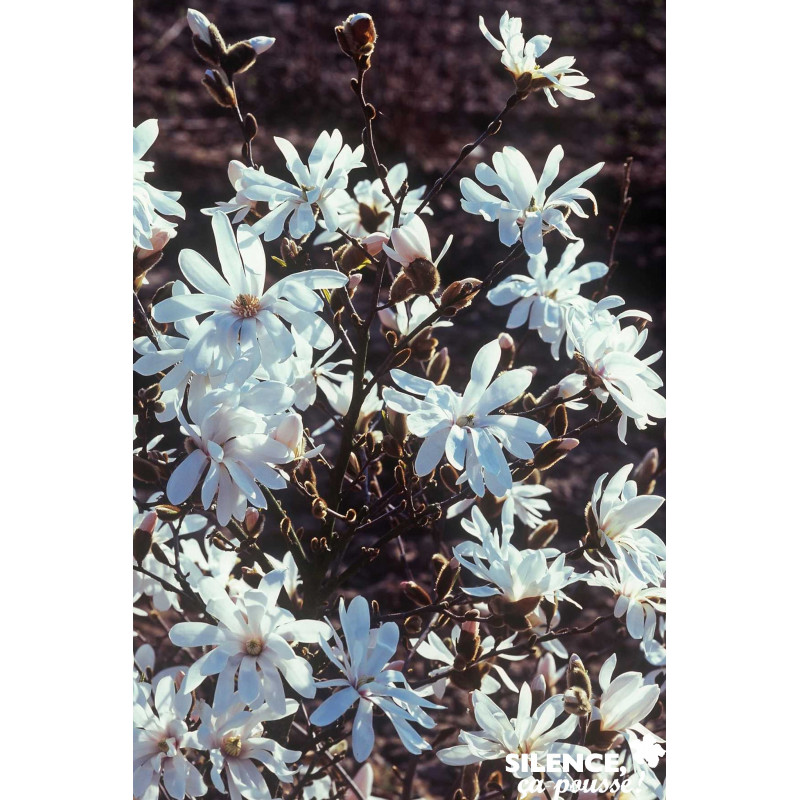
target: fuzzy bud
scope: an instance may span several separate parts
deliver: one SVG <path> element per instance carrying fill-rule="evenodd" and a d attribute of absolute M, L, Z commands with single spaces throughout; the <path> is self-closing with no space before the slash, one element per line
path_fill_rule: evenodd
<path fill-rule="evenodd" d="M 474 278 L 467 278 L 450 284 L 444 291 L 441 296 L 440 301 L 441 306 L 445 311 L 445 316 L 451 316 L 459 310 L 469 306 L 482 285 L 481 281 Z"/>
<path fill-rule="evenodd" d="M 436 578 L 435 585 L 435 592 L 437 600 L 443 600 L 451 594 L 458 580 L 460 573 L 460 566 L 457 559 L 453 558 L 441 568 Z"/>
<path fill-rule="evenodd" d="M 245 512 L 243 523 L 243 528 L 250 538 L 256 538 L 260 533 L 263 527 L 262 519 L 259 510 L 252 507 L 248 507 Z"/>
<path fill-rule="evenodd" d="M 563 695 L 564 710 L 568 713 L 578 716 L 585 716 L 591 712 L 591 702 L 586 692 L 581 687 L 569 687 Z"/>
<path fill-rule="evenodd" d="M 393 305 L 400 302 L 407 300 L 415 294 L 415 290 L 414 285 L 410 278 L 404 272 L 400 272 L 396 277 L 390 289 L 389 303 Z"/>
<path fill-rule="evenodd" d="M 448 348 L 444 347 L 431 359 L 426 368 L 426 374 L 429 380 L 438 385 L 442 384 L 446 378 L 450 367 L 450 361 Z"/>
<path fill-rule="evenodd" d="M 659 454 L 657 448 L 653 448 L 646 453 L 642 460 L 636 467 L 633 472 L 631 477 L 636 482 L 638 494 L 641 495 L 652 494 L 655 488 L 655 476 L 659 466 Z"/>
<path fill-rule="evenodd" d="M 428 295 L 434 292 L 439 288 L 440 278 L 437 267 L 430 260 L 423 258 L 418 258 L 403 267 L 404 273 L 410 280 L 415 292 L 418 294 Z"/>
<path fill-rule="evenodd" d="M 576 687 L 582 689 L 587 696 L 591 697 L 592 691 L 591 681 L 580 657 L 576 654 L 572 654 L 569 660 L 567 672 L 567 684 L 568 688 Z"/>
<path fill-rule="evenodd" d="M 421 617 L 417 615 L 413 615 L 405 619 L 404 624 L 404 629 L 407 634 L 413 636 L 417 636 L 422 632 L 423 626 L 423 621 Z"/>
<path fill-rule="evenodd" d="M 570 438 L 555 438 L 546 442 L 540 447 L 535 456 L 533 464 L 536 469 L 543 471 L 550 468 L 563 458 L 580 443 L 578 439 Z"/>
<path fill-rule="evenodd" d="M 140 565 L 150 550 L 152 542 L 152 538 L 158 518 L 157 512 L 151 511 L 145 515 L 140 524 L 134 531 L 133 536 L 133 552 L 135 561 Z"/>
<path fill-rule="evenodd" d="M 245 72 L 255 64 L 257 54 L 255 48 L 248 42 L 238 42 L 230 47 L 220 60 L 220 64 L 225 71 L 229 74 L 236 74 Z"/>
<path fill-rule="evenodd" d="M 566 405 L 562 403 L 556 406 L 553 418 L 553 428 L 554 432 L 557 437 L 563 437 L 566 433 L 569 427 L 567 410 Z"/>
<path fill-rule="evenodd" d="M 404 581 L 399 585 L 406 597 L 419 606 L 426 606 L 432 603 L 430 596 L 425 589 L 413 581 Z"/>
<path fill-rule="evenodd" d="M 480 643 L 479 624 L 474 620 L 468 620 L 462 624 L 460 634 L 456 644 L 456 652 L 462 656 L 470 663 L 476 659 L 481 651 Z"/>
<path fill-rule="evenodd" d="M 557 520 L 549 520 L 536 527 L 529 535 L 527 541 L 528 547 L 532 549 L 540 549 L 546 547 L 558 533 L 559 528 L 559 524 Z"/>
<path fill-rule="evenodd" d="M 372 16 L 364 12 L 350 15 L 341 25 L 336 27 L 335 31 L 338 43 L 345 54 L 357 61 L 366 57 L 366 66 L 369 66 L 369 57 L 373 52 L 377 36 Z"/>
<path fill-rule="evenodd" d="M 205 87 L 213 99 L 220 105 L 226 108 L 235 108 L 237 102 L 235 92 L 224 76 L 216 70 L 206 70 L 202 82 Z"/>
<path fill-rule="evenodd" d="M 167 504 L 161 504 L 154 507 L 154 510 L 160 520 L 167 521 L 177 519 L 181 514 L 181 509 L 175 505 Z"/>

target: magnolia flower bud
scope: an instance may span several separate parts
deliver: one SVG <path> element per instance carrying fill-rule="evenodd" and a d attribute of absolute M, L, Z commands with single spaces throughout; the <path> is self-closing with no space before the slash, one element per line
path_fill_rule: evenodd
<path fill-rule="evenodd" d="M 410 280 L 416 293 L 419 294 L 431 294 L 437 290 L 440 282 L 440 278 L 437 267 L 430 260 L 423 258 L 418 258 L 411 262 L 403 268 L 405 273 Z"/>
<path fill-rule="evenodd" d="M 430 605 L 432 601 L 426 590 L 414 581 L 402 581 L 400 586 L 404 594 L 411 600 L 419 606 L 425 606 Z"/>
<path fill-rule="evenodd" d="M 462 624 L 460 634 L 456 644 L 456 652 L 465 658 L 468 663 L 473 662 L 479 654 L 481 649 L 480 644 L 479 625 L 475 620 L 467 620 Z"/>
<path fill-rule="evenodd" d="M 447 347 L 443 347 L 431 360 L 426 367 L 426 374 L 428 378 L 438 385 L 443 383 L 449 370 L 450 364 L 449 352 Z"/>
<path fill-rule="evenodd" d="M 390 304 L 395 304 L 403 301 L 409 298 L 415 294 L 415 289 L 411 280 L 404 272 L 400 272 L 395 279 L 391 286 L 389 300 Z"/>
<path fill-rule="evenodd" d="M 480 280 L 473 278 L 469 278 L 451 283 L 443 292 L 440 299 L 440 305 L 445 311 L 446 315 L 451 316 L 457 311 L 469 306 L 482 285 Z"/>
<path fill-rule="evenodd" d="M 590 697 L 592 693 L 592 688 L 589 676 L 579 656 L 573 653 L 570 657 L 567 670 L 567 685 L 571 688 L 576 687 L 582 689 L 585 694 Z"/>
<path fill-rule="evenodd" d="M 270 49 L 275 43 L 275 38 L 264 36 L 257 36 L 246 41 L 251 46 L 257 55 L 260 55 Z"/>
<path fill-rule="evenodd" d="M 299 451 L 303 436 L 303 431 L 302 420 L 300 416 L 291 412 L 283 418 L 275 430 L 272 435 L 275 440 L 283 444 L 296 456 Z"/>
<path fill-rule="evenodd" d="M 385 233 L 379 231 L 370 234 L 364 237 L 359 241 L 361 245 L 371 256 L 376 257 L 380 255 L 383 250 L 383 246 L 389 242 L 389 236 Z"/>
<path fill-rule="evenodd" d="M 202 82 L 205 87 L 214 100 L 220 105 L 227 108 L 234 108 L 236 105 L 236 96 L 233 89 L 225 78 L 219 71 L 210 69 L 205 72 Z"/>
<path fill-rule="evenodd" d="M 187 21 L 192 33 L 201 39 L 206 45 L 211 45 L 211 38 L 209 32 L 209 28 L 211 24 L 207 17 L 199 11 L 191 8 L 187 10 Z"/>
<path fill-rule="evenodd" d="M 504 332 L 498 335 L 498 342 L 500 346 L 501 350 L 513 350 L 515 347 L 515 343 L 513 337 L 507 333 Z"/>
<path fill-rule="evenodd" d="M 532 708 L 535 709 L 543 703 L 547 694 L 547 687 L 545 679 L 542 674 L 538 674 L 531 683 L 532 697 Z"/>
<path fill-rule="evenodd" d="M 567 713 L 579 716 L 585 716 L 591 712 L 591 703 L 588 696 L 584 690 L 579 687 L 572 687 L 567 689 L 563 696 L 564 709 Z"/>
<path fill-rule="evenodd" d="M 538 549 L 545 548 L 557 534 L 559 529 L 559 524 L 557 520 L 548 520 L 539 526 L 528 535 L 528 546 L 532 549 Z"/>
<path fill-rule="evenodd" d="M 355 60 L 365 56 L 369 56 L 373 51 L 377 36 L 372 16 L 364 12 L 351 15 L 339 26 L 335 28 L 336 37 L 343 52 Z"/>
<path fill-rule="evenodd" d="M 133 533 L 133 552 L 135 560 L 140 565 L 150 550 L 152 542 L 152 538 L 158 518 L 157 513 L 149 510 Z"/>
<path fill-rule="evenodd" d="M 261 516 L 259 510 L 252 507 L 248 507 L 245 512 L 243 523 L 243 528 L 248 535 L 252 537 L 256 536 L 260 533 L 261 525 Z"/>
<path fill-rule="evenodd" d="M 456 584 L 460 574 L 460 566 L 456 558 L 453 558 L 442 567 L 437 576 L 435 584 L 435 590 L 437 599 L 442 600 L 449 596 Z"/>
<path fill-rule="evenodd" d="M 534 466 L 538 469 L 543 471 L 550 468 L 567 455 L 572 450 L 580 444 L 579 439 L 569 438 L 555 438 L 544 443 L 537 452 L 534 459 Z"/>

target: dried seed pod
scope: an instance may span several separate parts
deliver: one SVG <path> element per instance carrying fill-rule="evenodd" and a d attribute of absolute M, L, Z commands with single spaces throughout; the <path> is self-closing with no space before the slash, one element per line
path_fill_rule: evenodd
<path fill-rule="evenodd" d="M 317 497 L 313 500 L 311 509 L 314 517 L 321 520 L 325 519 L 327 515 L 327 509 L 328 507 L 326 502 L 322 497 Z"/>

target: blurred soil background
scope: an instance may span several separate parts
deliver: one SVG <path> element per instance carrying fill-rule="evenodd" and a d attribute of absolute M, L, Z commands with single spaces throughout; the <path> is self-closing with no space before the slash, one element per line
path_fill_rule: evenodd
<path fill-rule="evenodd" d="M 471 276 L 481 278 L 504 254 L 495 225 L 460 211 L 458 181 L 504 145 L 515 145 L 526 155 L 538 175 L 551 148 L 561 142 L 566 154 L 555 186 L 600 160 L 607 165 L 587 186 L 598 196 L 599 217 L 571 218 L 573 230 L 587 242 L 579 263 L 609 258 L 608 228 L 618 216 L 623 161 L 633 155 L 632 205 L 617 245 L 618 268 L 609 290 L 626 298 L 626 307 L 646 310 L 654 320 L 643 356 L 663 348 L 665 330 L 665 8 L 662 0 L 458 0 L 308 1 L 208 0 L 197 7 L 218 25 L 228 42 L 257 35 L 274 36 L 278 41 L 237 83 L 241 107 L 255 115 L 261 128 L 254 142 L 254 158 L 271 174 L 287 178 L 284 161 L 271 137 L 277 135 L 291 139 L 304 159 L 320 131 L 339 128 L 350 145 L 359 144 L 363 118 L 349 85 L 355 69 L 336 44 L 333 28 L 352 12 L 371 12 L 380 36 L 366 84 L 367 99 L 379 110 L 374 132 L 379 156 L 388 167 L 405 160 L 411 188 L 433 182 L 496 115 L 514 89 L 512 79 L 477 26 L 481 13 L 495 36 L 503 10 L 522 17 L 525 39 L 543 32 L 553 37 L 542 63 L 573 54 L 597 98 L 581 103 L 556 95 L 560 108 L 552 109 L 542 94 L 534 94 L 510 112 L 499 133 L 472 154 L 433 203 L 435 217 L 426 217 L 436 255 L 450 232 L 455 243 L 441 265 L 443 282 Z M 147 156 L 156 162 L 152 182 L 161 189 L 182 191 L 187 216 L 159 267 L 149 275 L 152 288 L 177 277 L 179 249 L 190 246 L 216 261 L 210 221 L 199 210 L 234 195 L 225 173 L 230 158 L 240 158 L 240 131 L 230 112 L 215 105 L 200 83 L 205 67 L 191 45 L 184 4 L 160 0 L 134 0 L 134 125 L 156 116 L 161 133 Z M 618 441 L 613 424 L 586 432 L 578 449 L 545 475 L 554 516 L 562 526 L 556 545 L 571 549 L 585 530 L 581 515 L 596 476 L 640 459 L 654 445 L 664 456 L 664 421 L 642 433 L 630 425 L 627 448 Z M 436 334 L 461 364 L 452 368 L 447 382 L 462 390 L 474 352 L 503 329 L 508 310 L 483 303 L 458 318 L 457 327 Z M 406 577 L 399 556 L 394 569 L 381 557 L 379 574 L 362 574 L 356 582 L 388 608 L 403 607 L 396 584 Z M 522 361 L 540 368 L 531 389 L 537 395 L 570 371 L 565 357 L 555 364 L 536 335 L 527 339 Z M 405 543 L 410 565 L 423 577 L 433 548 L 411 538 Z M 435 796 L 445 796 L 448 778 L 427 758 L 420 778 Z M 607 625 L 580 642 L 582 655 L 597 645 L 603 658 L 614 648 Z M 552 268 L 566 244 L 554 234 L 546 238 Z M 567 624 L 592 621 L 597 606 L 582 613 L 564 611 Z M 351 173 L 351 184 L 374 176 L 369 167 Z M 446 541 L 462 539 L 456 522 L 449 522 Z M 628 664 L 647 669 L 634 644 Z M 664 536 L 664 511 L 652 521 L 652 529 Z M 389 764 L 405 751 L 384 751 Z M 662 474 L 655 492 L 666 493 Z M 278 253 L 276 242 L 267 245 L 268 254 Z M 517 262 L 511 271 L 524 271 L 524 262 Z M 655 367 L 664 377 L 664 358 Z"/>

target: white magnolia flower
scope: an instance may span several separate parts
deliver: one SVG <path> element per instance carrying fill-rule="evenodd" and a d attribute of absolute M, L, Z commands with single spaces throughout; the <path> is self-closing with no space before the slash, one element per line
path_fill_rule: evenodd
<path fill-rule="evenodd" d="M 384 193 L 382 180 L 377 179 L 373 181 L 364 180 L 357 183 L 353 189 L 353 197 L 343 202 L 339 210 L 340 228 L 350 235 L 360 239 L 377 232 L 390 233 L 394 216 L 394 206 Z M 391 168 L 386 175 L 386 181 L 393 195 L 397 197 L 402 184 L 408 178 L 408 169 L 405 163 L 400 163 Z M 410 213 L 418 205 L 425 193 L 425 185 L 407 192 L 401 207 L 401 218 Z M 322 244 L 338 240 L 341 235 L 334 231 L 321 233 L 315 240 L 314 244 Z M 427 207 L 421 213 L 432 213 L 431 208 Z"/>
<path fill-rule="evenodd" d="M 308 619 L 296 620 L 289 611 L 278 606 L 277 602 L 285 578 L 283 570 L 273 570 L 262 579 L 258 587 L 233 600 L 215 580 L 204 578 L 199 585 L 200 592 L 206 601 L 206 611 L 220 621 L 217 625 L 198 622 L 179 622 L 170 629 L 170 640 L 179 647 L 199 647 L 213 644 L 213 649 L 203 655 L 189 668 L 184 683 L 187 692 L 196 689 L 208 675 L 218 674 L 214 703 L 222 707 L 234 700 L 249 705 L 263 701 L 282 716 L 288 707 L 281 675 L 302 697 L 313 698 L 316 692 L 310 664 L 293 650 L 291 645 L 296 642 L 316 643 L 322 637 L 330 637 L 330 627 L 325 623 Z M 238 684 L 234 699 L 234 680 L 238 674 Z"/>
<path fill-rule="evenodd" d="M 217 201 L 214 207 L 202 209 L 202 213 L 211 216 L 219 212 L 227 214 L 233 214 L 232 223 L 237 224 L 243 221 L 251 211 L 257 210 L 257 201 L 249 199 L 245 194 L 245 190 L 252 186 L 259 184 L 261 180 L 266 178 L 263 168 L 254 169 L 237 160 L 230 160 L 227 172 L 228 178 L 235 191 L 235 196 L 228 202 Z"/>
<path fill-rule="evenodd" d="M 149 551 L 140 564 L 150 575 L 133 571 L 133 602 L 135 603 L 143 596 L 149 597 L 155 610 L 163 613 L 171 608 L 179 611 L 181 608 L 179 595 L 166 589 L 161 580 L 174 584 L 174 569 L 158 559 Z M 152 543 L 159 546 L 168 553 L 172 552 L 173 531 L 168 522 L 159 520 L 154 510 L 142 514 L 134 509 L 134 529 L 141 528 L 152 532 Z M 201 515 L 189 514 L 183 520 L 181 530 L 184 534 L 199 531 L 208 524 Z M 182 556 L 180 560 L 180 566 L 185 572 L 190 566 L 190 561 Z M 146 615 L 146 611 L 134 608 L 134 613 L 138 615 Z"/>
<path fill-rule="evenodd" d="M 346 647 L 337 633 L 333 632 L 335 646 L 331 647 L 322 637 L 319 642 L 331 663 L 342 673 L 343 677 L 317 682 L 318 687 L 334 687 L 339 689 L 323 702 L 310 717 L 311 723 L 320 727 L 329 725 L 344 714 L 354 703 L 358 703 L 352 731 L 353 755 L 358 762 L 366 761 L 373 749 L 375 741 L 372 718 L 375 707 L 382 710 L 390 720 L 403 744 L 411 753 L 418 754 L 431 747 L 409 723 L 416 723 L 426 728 L 433 728 L 435 723 L 423 709 L 441 707 L 424 699 L 411 689 L 402 673 L 389 661 L 395 653 L 399 639 L 399 627 L 394 623 L 385 623 L 374 629 L 370 630 L 370 608 L 365 598 L 358 596 L 346 608 L 344 599 L 340 599 L 339 614 Z"/>
<path fill-rule="evenodd" d="M 551 548 L 518 550 L 511 542 L 514 531 L 513 525 L 503 524 L 501 533 L 493 530 L 479 509 L 473 507 L 471 520 L 462 520 L 462 528 L 478 542 L 465 541 L 454 547 L 454 555 L 460 564 L 481 580 L 493 585 L 463 588 L 470 596 L 483 597 L 501 595 L 511 604 L 527 598 L 544 598 L 553 602 L 564 599 L 572 601 L 562 592 L 565 587 L 584 577 L 575 573 L 575 569 L 565 565 L 565 554 L 559 553 L 553 563 L 548 565 L 547 558 L 558 552 Z"/>
<path fill-rule="evenodd" d="M 178 202 L 181 192 L 168 192 L 157 189 L 145 181 L 145 175 L 154 171 L 154 162 L 141 159 L 153 144 L 158 135 L 158 120 L 150 119 L 133 129 L 133 245 L 144 250 L 157 249 L 152 239 L 160 232 L 167 234 L 170 238 L 175 235 L 175 224 L 164 219 L 159 214 L 165 214 L 185 219 L 185 211 Z"/>
<path fill-rule="evenodd" d="M 535 528 L 543 522 L 542 514 L 550 510 L 550 506 L 547 500 L 542 499 L 543 495 L 550 494 L 550 489 L 541 484 L 530 484 L 520 481 L 512 483 L 512 487 L 504 495 L 496 497 L 498 501 L 502 502 L 501 517 L 504 526 L 509 525 L 513 527 L 514 518 L 518 518 L 526 527 Z M 465 512 L 477 502 L 477 498 L 473 497 L 453 503 L 447 510 L 447 518 L 452 518 Z"/>
<path fill-rule="evenodd" d="M 449 236 L 437 258 L 433 259 L 429 235 L 423 219 L 416 214 L 410 214 L 401 221 L 402 226 L 391 230 L 391 238 L 392 248 L 387 244 L 383 244 L 384 251 L 395 261 L 406 268 L 416 260 L 423 260 L 431 262 L 437 266 L 450 247 L 454 235 Z"/>
<path fill-rule="evenodd" d="M 180 252 L 179 264 L 185 277 L 201 293 L 169 297 L 153 307 L 153 318 L 159 322 L 173 322 L 212 312 L 196 329 L 184 351 L 183 363 L 196 374 L 221 373 L 236 360 L 235 369 L 228 373 L 229 380 L 241 381 L 252 375 L 263 362 L 282 361 L 290 357 L 294 349 L 295 336 L 299 336 L 315 347 L 326 348 L 333 344 L 333 331 L 317 313 L 325 304 L 313 290 L 339 288 L 347 282 L 347 277 L 335 270 L 315 269 L 287 276 L 265 290 L 266 260 L 262 244 L 248 226 L 240 225 L 235 236 L 229 220 L 223 213 L 213 214 L 212 223 L 223 274 L 219 274 L 198 252 L 186 249 Z M 283 323 L 292 325 L 291 332 Z"/>
<path fill-rule="evenodd" d="M 313 348 L 300 338 L 296 342 L 296 354 L 287 361 L 269 366 L 267 372 L 273 380 L 284 380 L 296 394 L 294 407 L 303 412 L 316 401 L 318 387 L 324 391 L 327 386 L 332 392 L 347 378 L 344 374 L 335 372 L 338 368 L 352 366 L 352 360 L 348 358 L 334 361 L 332 357 L 342 343 L 338 340 L 333 346 L 315 358 Z M 289 370 L 281 377 L 278 372 L 279 368 L 284 366 Z"/>
<path fill-rule="evenodd" d="M 647 630 L 655 630 L 656 611 L 666 612 L 665 600 L 666 589 L 659 586 L 652 586 L 637 577 L 629 568 L 626 561 L 617 559 L 612 562 L 600 554 L 598 562 L 586 554 L 586 559 L 601 568 L 585 579 L 588 585 L 604 587 L 613 592 L 617 599 L 614 610 L 615 618 L 626 618 L 627 629 L 633 639 L 642 640 Z"/>
<path fill-rule="evenodd" d="M 288 218 L 290 236 L 295 240 L 313 232 L 316 225 L 316 211 L 322 212 L 324 229 L 335 232 L 341 225 L 340 208 L 350 200 L 346 192 L 349 172 L 356 168 L 365 166 L 360 160 L 365 149 L 361 144 L 354 150 L 343 144 L 342 134 L 336 129 L 332 133 L 322 132 L 315 143 L 306 166 L 301 160 L 294 146 L 286 139 L 274 136 L 274 141 L 286 159 L 286 166 L 296 181 L 295 185 L 255 170 L 247 173 L 248 186 L 242 188 L 242 194 L 247 200 L 268 203 L 270 211 L 253 226 L 253 232 L 268 241 L 276 239 L 283 234 L 285 224 Z"/>
<path fill-rule="evenodd" d="M 624 561 L 629 570 L 640 580 L 659 586 L 663 575 L 663 562 L 666 558 L 666 548 L 664 542 L 654 533 L 640 526 L 653 516 L 665 502 L 665 498 L 655 495 L 637 496 L 637 483 L 627 479 L 634 465 L 630 464 L 619 469 L 602 489 L 608 473 L 601 475 L 594 485 L 591 501 L 591 513 L 597 526 L 597 535 L 601 544 L 607 546 L 614 558 Z"/>
<path fill-rule="evenodd" d="M 645 684 L 643 674 L 633 671 L 627 672 L 611 679 L 617 660 L 616 654 L 612 654 L 601 667 L 598 679 L 602 692 L 601 696 L 593 705 L 590 721 L 604 733 L 618 732 L 623 734 L 630 730 L 649 736 L 655 736 L 647 728 L 639 723 L 651 712 L 659 698 L 659 686 Z"/>
<path fill-rule="evenodd" d="M 598 163 L 569 180 L 550 194 L 546 194 L 558 174 L 560 163 L 564 155 L 563 148 L 558 144 L 549 154 L 541 177 L 538 182 L 527 159 L 515 147 L 507 146 L 493 155 L 494 170 L 486 163 L 479 164 L 475 171 L 476 179 L 487 186 L 497 186 L 506 199 L 501 199 L 488 192 L 470 178 L 462 178 L 460 185 L 463 197 L 461 203 L 466 212 L 481 216 L 488 221 L 498 221 L 500 239 L 503 244 L 512 247 L 521 237 L 527 254 L 536 255 L 542 250 L 543 234 L 556 229 L 567 239 L 576 239 L 561 209 L 566 209 L 583 218 L 588 216 L 581 208 L 579 201 L 587 199 L 591 201 L 596 215 L 597 207 L 594 195 L 581 185 L 599 172 L 605 163 Z"/>
<path fill-rule="evenodd" d="M 350 371 L 344 375 L 338 376 L 338 383 L 328 380 L 317 383 L 336 415 L 344 417 L 350 408 L 353 392 L 354 373 Z M 383 408 L 383 400 L 378 396 L 377 385 L 372 387 L 363 401 L 357 423 L 357 428 L 361 429 L 366 422 Z M 320 435 L 330 429 L 335 423 L 332 419 L 312 432 L 312 436 Z M 371 380 L 372 374 L 368 370 L 365 374 L 365 380 Z"/>
<path fill-rule="evenodd" d="M 215 704 L 213 708 L 206 705 L 201 712 L 202 723 L 199 729 L 188 736 L 194 748 L 210 751 L 211 765 L 210 775 L 214 786 L 219 792 L 230 795 L 233 800 L 271 800 L 272 796 L 265 780 L 255 762 L 260 762 L 282 782 L 290 783 L 295 772 L 289 769 L 287 762 L 293 762 L 300 758 L 301 752 L 287 749 L 273 740 L 263 737 L 263 722 L 276 720 L 295 713 L 300 705 L 296 701 L 288 700 L 283 708 L 279 709 L 267 703 L 248 711 L 242 702 Z M 223 772 L 227 780 L 227 790 L 222 778 Z"/>
<path fill-rule="evenodd" d="M 647 329 L 639 331 L 635 325 L 621 326 L 620 321 L 628 316 L 649 320 L 649 315 L 633 310 L 624 312 L 615 317 L 608 310 L 625 302 L 619 296 L 610 296 L 599 302 L 588 316 L 570 311 L 567 315 L 567 333 L 583 367 L 594 394 L 604 403 L 610 397 L 622 412 L 618 427 L 619 439 L 625 443 L 628 419 L 633 420 L 639 430 L 643 429 L 666 416 L 666 400 L 655 390 L 663 386 L 663 381 L 650 366 L 660 358 L 661 351 L 641 360 L 637 356 L 647 340 Z"/>
<path fill-rule="evenodd" d="M 387 328 L 398 333 L 401 338 L 413 331 L 436 311 L 436 307 L 428 296 L 423 295 L 415 298 L 411 303 L 399 302 L 392 308 L 384 308 L 377 312 L 382 324 Z M 439 319 L 430 324 L 429 328 L 437 328 L 452 327 L 453 323 L 445 319 Z"/>
<path fill-rule="evenodd" d="M 388 387 L 382 393 L 387 406 L 398 413 L 406 414 L 409 433 L 424 439 L 414 464 L 417 475 L 428 475 L 446 454 L 449 463 L 457 469 L 466 471 L 458 480 L 457 484 L 467 483 L 478 496 L 483 496 L 487 487 L 492 494 L 503 496 L 512 486 L 511 472 L 503 452 L 503 447 L 516 458 L 531 459 L 534 454 L 529 444 L 541 444 L 551 438 L 544 426 L 526 417 L 491 413 L 518 398 L 528 387 L 534 375 L 527 369 L 511 369 L 491 381 L 500 360 L 501 350 L 499 342 L 495 340 L 482 347 L 473 361 L 469 382 L 462 396 L 445 385 L 439 386 L 428 380 L 394 369 L 390 375 L 403 392 Z"/>
<path fill-rule="evenodd" d="M 201 501 L 207 510 L 216 497 L 216 515 L 221 525 L 226 525 L 232 517 L 242 521 L 249 502 L 257 507 L 266 507 L 266 499 L 257 481 L 270 489 L 285 489 L 286 479 L 276 470 L 276 465 L 288 463 L 296 458 L 287 441 L 277 439 L 278 429 L 270 426 L 270 418 L 264 415 L 264 408 L 271 408 L 273 414 L 291 403 L 294 394 L 283 384 L 264 381 L 250 391 L 241 405 L 230 404 L 231 394 L 230 390 L 213 390 L 195 404 L 192 413 L 198 424 L 192 424 L 178 411 L 183 433 L 189 437 L 194 448 L 173 471 L 165 488 L 170 503 L 179 504 L 188 499 L 202 479 Z"/>
<path fill-rule="evenodd" d="M 417 647 L 417 653 L 422 657 L 446 666 L 429 671 L 428 677 L 436 678 L 435 682 L 420 689 L 419 693 L 424 696 L 434 695 L 439 699 L 443 697 L 453 673 L 452 669 L 457 655 L 434 631 L 430 631 L 425 639 Z M 492 659 L 483 661 L 479 666 L 481 670 L 480 690 L 485 694 L 489 695 L 498 691 L 502 685 L 514 693 L 517 689 L 504 668 Z M 514 647 L 516 634 L 515 634 L 498 643 L 493 636 L 483 637 L 480 641 L 481 653 L 489 653 L 497 649 L 496 657 L 509 661 L 521 661 L 528 657 L 527 654 L 518 655 L 502 652 Z M 461 634 L 461 626 L 455 624 L 450 634 L 454 648 Z M 416 645 L 416 640 L 411 640 L 412 647 Z M 491 673 L 496 672 L 499 682 Z M 471 624 L 477 625 L 477 621 Z"/>
<path fill-rule="evenodd" d="M 539 253 L 529 258 L 528 269 L 530 276 L 514 275 L 506 278 L 497 286 L 489 291 L 487 297 L 491 303 L 497 306 L 513 304 L 507 323 L 508 328 L 517 328 L 527 324 L 529 329 L 538 331 L 542 341 L 551 345 L 551 355 L 555 360 L 559 360 L 559 351 L 566 332 L 566 316 L 569 309 L 588 313 L 596 303 L 579 295 L 582 284 L 604 276 L 608 271 L 608 266 L 599 262 L 590 262 L 575 269 L 576 259 L 585 246 L 582 239 L 567 246 L 557 266 L 546 272 L 547 251 L 544 247 Z M 573 354 L 571 340 L 567 340 L 567 353 L 571 358 Z"/>
<path fill-rule="evenodd" d="M 594 97 L 593 93 L 577 87 L 585 85 L 589 80 L 578 70 L 573 68 L 575 57 L 562 57 L 543 67 L 538 64 L 538 60 L 549 47 L 551 43 L 551 37 L 544 35 L 536 35 L 526 42 L 521 32 L 522 18 L 512 17 L 505 11 L 500 20 L 501 41 L 491 34 L 485 24 L 483 16 L 479 17 L 479 27 L 485 38 L 498 50 L 502 52 L 501 62 L 513 75 L 518 81 L 520 89 L 525 89 L 534 81 L 544 82 L 543 89 L 551 106 L 558 107 L 553 94 L 553 90 L 561 91 L 565 96 L 578 100 L 588 100 Z M 531 76 L 523 81 L 519 81 L 524 76 Z"/>
<path fill-rule="evenodd" d="M 180 800 L 187 796 L 192 798 L 204 795 L 207 790 L 200 773 L 186 758 L 183 751 L 188 745 L 187 740 L 188 728 L 185 720 L 192 704 L 192 696 L 184 689 L 177 691 L 172 677 L 166 676 L 155 683 L 153 710 L 147 703 L 134 705 L 133 794 L 137 800 L 158 800 L 161 784 L 170 797 Z"/>
<path fill-rule="evenodd" d="M 536 754 L 540 762 L 544 762 L 548 753 L 568 754 L 574 758 L 579 754 L 585 756 L 590 753 L 586 748 L 576 745 L 566 744 L 563 740 L 569 737 L 577 726 L 577 718 L 571 714 L 559 725 L 553 725 L 563 709 L 563 695 L 557 695 L 546 700 L 532 712 L 532 688 L 526 683 L 520 687 L 516 717 L 510 720 L 502 709 L 481 691 L 473 691 L 472 696 L 475 720 L 481 729 L 475 732 L 462 731 L 458 737 L 461 744 L 441 750 L 437 753 L 438 758 L 447 765 L 460 766 L 503 758 L 509 754 Z M 512 773 L 519 779 L 531 776 L 531 772 L 524 770 L 520 768 Z M 539 690 L 544 691 L 543 680 L 540 676 L 537 680 Z"/>

